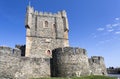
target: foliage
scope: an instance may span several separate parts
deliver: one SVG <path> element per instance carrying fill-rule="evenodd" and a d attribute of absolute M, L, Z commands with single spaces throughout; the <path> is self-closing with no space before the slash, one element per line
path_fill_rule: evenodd
<path fill-rule="evenodd" d="M 32 78 L 35 79 L 118 79 L 114 77 L 102 76 L 82 76 L 84 77 L 79 77 L 67 78 L 54 78 L 56 77 L 48 78 Z"/>

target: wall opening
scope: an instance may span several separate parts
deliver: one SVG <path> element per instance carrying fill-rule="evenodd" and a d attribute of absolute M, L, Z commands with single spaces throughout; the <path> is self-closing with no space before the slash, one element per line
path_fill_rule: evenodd
<path fill-rule="evenodd" d="M 48 27 L 48 21 L 45 21 L 45 27 Z"/>
<path fill-rule="evenodd" d="M 29 25 L 25 25 L 26 30 L 27 29 L 30 29 Z"/>
<path fill-rule="evenodd" d="M 50 55 L 51 55 L 51 51 L 49 50 L 47 50 L 47 54 Z"/>

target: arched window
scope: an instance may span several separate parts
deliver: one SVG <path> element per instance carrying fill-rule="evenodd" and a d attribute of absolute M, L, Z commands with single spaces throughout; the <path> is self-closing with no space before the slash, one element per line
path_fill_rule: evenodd
<path fill-rule="evenodd" d="M 47 54 L 50 55 L 51 55 L 51 51 L 49 50 L 47 50 Z"/>
<path fill-rule="evenodd" d="M 48 27 L 48 21 L 45 21 L 45 27 Z"/>
<path fill-rule="evenodd" d="M 53 26 L 54 29 L 56 27 L 54 23 Z"/>

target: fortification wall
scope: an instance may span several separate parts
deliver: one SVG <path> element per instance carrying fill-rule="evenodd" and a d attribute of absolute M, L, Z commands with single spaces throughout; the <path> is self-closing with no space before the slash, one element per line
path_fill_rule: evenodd
<path fill-rule="evenodd" d="M 17 48 L 21 50 L 21 56 L 25 56 L 25 51 L 26 45 L 15 45 L 15 48 Z"/>
<path fill-rule="evenodd" d="M 44 58 L 36 58 L 20 57 L 16 56 L 16 53 L 15 55 L 10 53 L 12 52 L 11 50 L 13 49 L 6 47 L 0 47 L 0 78 L 4 78 L 2 79 L 6 78 L 21 79 L 27 79 L 31 78 L 35 77 L 33 78 L 42 77 L 50 77 L 50 59 Z M 18 48 L 17 50 L 19 50 Z M 21 55 L 20 53 L 19 55 Z"/>
<path fill-rule="evenodd" d="M 93 75 L 107 75 L 107 72 L 104 61 L 104 58 L 100 56 L 92 56 L 89 60 L 90 69 L 90 73 Z"/>
<path fill-rule="evenodd" d="M 76 76 L 80 76 L 89 75 L 89 67 L 88 58 L 86 52 L 86 50 L 85 49 L 77 48 L 70 47 L 67 47 L 63 48 L 58 48 L 54 50 L 53 49 L 53 53 L 52 56 L 53 54 L 53 59 L 51 59 L 52 63 L 51 61 L 52 67 L 51 65 L 52 73 L 51 71 L 52 76 L 61 77 L 67 77 Z"/>
<path fill-rule="evenodd" d="M 20 57 L 21 55 L 21 50 L 17 49 L 18 48 L 13 49 L 9 47 L 1 46 L 0 47 L 0 56 L 8 56 L 6 55 L 11 56 Z"/>

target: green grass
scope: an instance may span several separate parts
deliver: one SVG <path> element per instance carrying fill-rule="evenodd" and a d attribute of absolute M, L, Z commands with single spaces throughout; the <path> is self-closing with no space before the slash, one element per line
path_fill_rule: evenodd
<path fill-rule="evenodd" d="M 31 78 L 34 79 L 117 79 L 117 78 L 105 76 L 82 76 L 84 77 L 79 77 L 67 78 L 53 78 L 55 77 L 49 78 Z"/>

